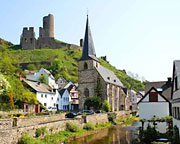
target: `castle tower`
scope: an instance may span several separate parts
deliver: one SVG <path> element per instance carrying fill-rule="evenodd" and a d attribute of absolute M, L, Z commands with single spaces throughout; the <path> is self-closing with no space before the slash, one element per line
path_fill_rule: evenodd
<path fill-rule="evenodd" d="M 48 14 L 50 15 L 43 17 L 43 29 L 41 26 L 39 29 L 39 37 L 46 38 L 54 38 L 54 16 L 52 14 Z"/>
<path fill-rule="evenodd" d="M 97 58 L 96 57 L 93 40 L 92 37 L 90 28 L 88 19 L 88 15 L 87 18 L 85 34 L 84 40 L 82 57 L 80 59 L 78 63 L 79 72 L 78 73 L 78 81 L 79 87 L 78 85 L 79 97 L 79 109 L 84 109 L 84 102 L 87 97 L 91 96 L 95 96 L 95 91 L 97 80 L 97 73 L 95 67 L 98 67 L 100 64 Z"/>
<path fill-rule="evenodd" d="M 29 30 L 26 26 L 24 29 L 23 27 L 23 30 L 20 41 L 20 44 L 23 49 L 35 49 L 36 47 L 36 40 L 35 36 L 34 27 L 30 27 Z"/>

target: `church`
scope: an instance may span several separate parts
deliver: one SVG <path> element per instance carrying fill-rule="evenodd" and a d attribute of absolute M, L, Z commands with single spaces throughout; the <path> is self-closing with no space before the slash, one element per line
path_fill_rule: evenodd
<path fill-rule="evenodd" d="M 101 65 L 100 62 L 96 56 L 94 45 L 90 28 L 89 24 L 88 15 L 87 18 L 85 34 L 85 35 L 84 39 L 82 55 L 78 63 L 78 67 L 79 69 L 78 73 L 78 77 L 79 105 L 79 109 L 82 110 L 86 108 L 84 105 L 85 99 L 92 96 L 97 96 L 96 90 L 98 82 L 98 79 L 100 79 L 100 83 L 102 87 L 102 100 L 106 100 L 110 103 L 111 107 L 111 111 L 120 111 L 125 104 L 124 99 L 123 85 L 121 82 L 113 72 L 106 68 Z"/>

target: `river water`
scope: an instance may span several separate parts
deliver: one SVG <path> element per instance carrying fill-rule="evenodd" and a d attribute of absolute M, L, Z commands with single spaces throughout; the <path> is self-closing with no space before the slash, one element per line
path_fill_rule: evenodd
<path fill-rule="evenodd" d="M 108 128 L 104 129 L 95 134 L 94 134 L 72 141 L 69 143 L 67 144 L 131 144 L 132 140 L 137 137 L 138 130 L 136 125 L 128 127 L 115 126 L 110 128 Z"/>

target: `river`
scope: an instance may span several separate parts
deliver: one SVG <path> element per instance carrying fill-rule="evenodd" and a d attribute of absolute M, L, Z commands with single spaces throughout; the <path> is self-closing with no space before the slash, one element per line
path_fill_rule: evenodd
<path fill-rule="evenodd" d="M 67 144 L 131 144 L 132 140 L 137 137 L 137 127 L 135 124 L 134 126 L 126 127 L 116 126 L 100 130 L 98 133 L 94 134 L 72 141 L 69 143 Z"/>

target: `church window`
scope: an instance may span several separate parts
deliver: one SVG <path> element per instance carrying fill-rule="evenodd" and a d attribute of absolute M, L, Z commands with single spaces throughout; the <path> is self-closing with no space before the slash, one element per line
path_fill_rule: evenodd
<path fill-rule="evenodd" d="M 87 98 L 89 96 L 89 92 L 88 88 L 85 88 L 84 93 L 84 94 Z"/>
<path fill-rule="evenodd" d="M 88 65 L 85 61 L 84 65 L 84 69 L 88 69 Z"/>
<path fill-rule="evenodd" d="M 150 92 L 149 97 L 149 102 L 157 102 L 158 100 L 158 93 L 156 92 Z"/>

